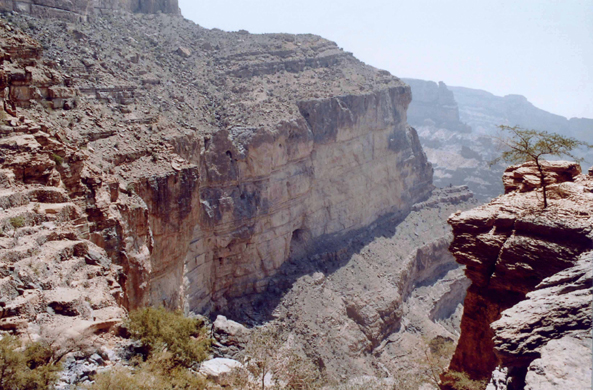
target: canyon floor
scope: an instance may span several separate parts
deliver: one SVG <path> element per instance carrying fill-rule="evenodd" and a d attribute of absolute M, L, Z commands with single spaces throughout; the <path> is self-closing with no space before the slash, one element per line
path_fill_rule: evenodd
<path fill-rule="evenodd" d="M 374 228 L 363 233 L 353 234 L 349 239 L 325 248 L 310 258 L 286 263 L 279 275 L 275 277 L 268 292 L 257 298 L 235 302 L 228 317 L 242 323 L 278 327 L 286 338 L 290 334 L 293 343 L 334 378 L 343 380 L 365 376 L 387 377 L 395 373 L 413 373 L 423 352 L 422 344 L 439 336 L 454 341 L 458 337 L 460 317 L 468 281 L 448 250 L 451 237 L 446 218 L 456 211 L 473 207 L 476 203 L 467 189 L 454 187 L 443 190 L 435 190 L 431 198 L 416 205 L 412 211 L 401 219 L 383 221 Z"/>

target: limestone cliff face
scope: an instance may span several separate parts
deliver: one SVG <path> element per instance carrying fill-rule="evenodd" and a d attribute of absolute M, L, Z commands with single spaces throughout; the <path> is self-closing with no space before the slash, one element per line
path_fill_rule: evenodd
<path fill-rule="evenodd" d="M 82 21 L 106 11 L 122 11 L 152 14 L 159 12 L 170 14 L 180 15 L 180 12 L 177 0 L 76 0 L 72 1 L 56 0 L 4 0 L 0 2 L 0 10 L 9 11 L 15 11 L 45 18 L 58 18 L 73 21 Z"/>
<path fill-rule="evenodd" d="M 541 192 L 528 184 L 534 168 L 529 164 L 509 168 L 505 176 L 507 194 L 482 207 L 450 217 L 449 222 L 453 228 L 454 236 L 450 249 L 459 263 L 466 265 L 466 273 L 472 282 L 467 294 L 461 325 L 461 335 L 458 346 L 450 366 L 450 370 L 466 372 L 475 379 L 489 379 L 495 369 L 499 367 L 491 385 L 493 389 L 579 388 L 585 376 L 585 384 L 591 377 L 582 371 L 568 373 L 568 381 L 554 385 L 553 373 L 542 375 L 541 366 L 559 366 L 550 351 L 559 351 L 568 344 L 591 345 L 591 287 L 590 256 L 593 245 L 592 219 L 593 215 L 593 180 L 591 176 L 580 175 L 580 168 L 575 163 L 553 162 L 549 168 L 551 205 L 545 210 L 541 208 Z M 590 346 L 589 353 L 581 353 L 577 359 L 582 367 L 590 367 Z M 557 385 L 562 383 L 576 383 L 576 387 Z"/>
<path fill-rule="evenodd" d="M 48 49 L 42 59 L 58 77 L 65 68 L 72 71 L 63 115 L 51 123 L 82 148 L 98 177 L 88 180 L 72 194 L 86 197 L 81 202 L 90 220 L 89 237 L 124 269 L 125 305 L 130 308 L 151 304 L 203 311 L 224 309 L 229 300 L 264 291 L 270 279 L 288 258 L 297 258 L 374 224 L 380 219 L 409 212 L 413 204 L 426 198 L 432 189 L 432 171 L 413 128 L 407 124 L 406 111 L 411 100 L 410 87 L 388 73 L 364 65 L 332 42 L 310 35 L 228 33 L 204 29 L 181 18 L 163 14 L 147 16 L 125 13 L 74 26 L 71 34 L 50 19 L 37 19 L 39 38 Z M 56 98 L 48 102 L 43 89 L 29 86 L 27 91 L 41 91 L 38 101 L 13 99 L 18 108 L 34 110 L 45 104 L 61 109 Z M 72 40 L 84 44 L 92 41 L 92 51 L 81 56 Z M 164 54 L 160 47 L 174 47 Z M 128 29 L 126 38 L 117 34 Z"/>
<path fill-rule="evenodd" d="M 126 308 L 162 304 L 198 312 L 226 309 L 228 301 L 263 291 L 285 261 L 324 250 L 345 237 L 363 231 L 384 218 L 403 216 L 432 191 L 432 171 L 413 128 L 407 124 L 406 111 L 411 100 L 410 88 L 394 76 L 363 64 L 325 39 L 311 35 L 227 33 L 204 29 L 188 21 L 168 14 L 149 15 L 119 13 L 113 17 L 72 24 L 69 31 L 53 19 L 13 16 L 14 23 L 28 29 L 33 19 L 38 27 L 28 31 L 43 43 L 34 54 L 38 68 L 21 64 L 25 71 L 14 69 L 19 56 L 7 57 L 6 74 L 11 81 L 5 107 L 11 111 L 10 123 L 17 127 L 20 115 L 42 121 L 52 130 L 50 139 L 69 144 L 81 156 L 77 166 L 67 160 L 62 169 L 79 169 L 62 179 L 70 197 L 78 203 L 88 227 L 86 238 L 103 249 L 122 270 L 119 281 L 125 293 L 122 302 Z M 93 47 L 81 55 L 78 44 Z M 163 53 L 162 47 L 175 48 Z"/>
<path fill-rule="evenodd" d="M 431 188 L 431 169 L 419 144 L 415 131 L 406 124 L 405 111 L 410 98 L 409 89 L 400 86 L 358 96 L 352 95 L 298 102 L 301 115 L 289 121 L 280 122 L 270 129 L 237 128 L 218 132 L 206 140 L 201 151 L 199 180 L 184 182 L 189 216 L 196 208 L 191 234 L 185 240 L 189 246 L 184 258 L 170 256 L 178 251 L 163 250 L 153 254 L 153 263 L 163 264 L 163 272 L 157 271 L 152 282 L 151 302 L 156 302 L 174 295 L 185 296 L 188 309 L 201 311 L 208 308 L 224 309 L 226 299 L 261 292 L 266 288 L 268 280 L 289 257 L 302 256 L 320 240 L 336 240 L 351 231 L 369 226 L 382 216 L 407 212 L 414 203 L 426 197 Z M 175 235 L 180 226 L 175 224 L 170 234 Z M 180 295 L 179 288 L 182 284 L 184 293 Z"/>

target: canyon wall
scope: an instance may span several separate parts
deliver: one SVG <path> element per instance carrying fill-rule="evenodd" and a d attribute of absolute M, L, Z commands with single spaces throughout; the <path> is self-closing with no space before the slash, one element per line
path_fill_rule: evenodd
<path fill-rule="evenodd" d="M 546 167 L 550 181 L 548 192 L 550 206 L 542 209 L 541 190 L 530 184 L 536 172 L 533 164 L 509 167 L 504 175 L 507 194 L 479 208 L 451 216 L 449 222 L 453 228 L 454 238 L 450 248 L 457 261 L 466 266 L 466 275 L 473 281 L 467 292 L 461 324 L 461 337 L 449 369 L 466 373 L 475 379 L 492 379 L 491 389 L 534 389 L 589 388 L 591 376 L 591 310 L 592 296 L 591 271 L 593 200 L 593 176 L 581 175 L 579 164 L 564 162 L 549 162 Z M 571 362 L 577 369 L 560 368 L 563 349 L 575 347 Z M 556 358 L 553 351 L 560 353 Z"/>
<path fill-rule="evenodd" d="M 450 87 L 441 82 L 412 79 L 402 79 L 412 87 L 413 100 L 408 111 L 408 122 L 417 129 L 423 147 L 429 160 L 434 165 L 434 184 L 439 187 L 467 185 L 479 200 L 486 202 L 504 192 L 500 177 L 506 167 L 499 164 L 490 167 L 489 162 L 495 159 L 499 153 L 492 136 L 498 136 L 499 125 L 519 126 L 556 133 L 592 143 L 593 139 L 590 130 L 593 123 L 593 119 L 583 118 L 568 119 L 545 111 L 536 107 L 524 97 L 519 95 L 497 96 L 485 91 L 461 87 Z M 575 150 L 576 156 L 592 162 L 593 151 L 586 149 Z"/>
<path fill-rule="evenodd" d="M 558 133 L 563 135 L 577 138 L 587 142 L 593 142 L 593 137 L 589 130 L 593 124 L 593 119 L 585 118 L 568 118 L 545 111 L 535 106 L 524 96 L 515 94 L 503 96 L 498 96 L 486 91 L 462 87 L 453 87 L 448 88 L 453 92 L 455 99 L 459 105 L 461 119 L 473 127 L 476 131 L 485 132 L 491 132 L 500 124 L 530 128 Z"/>
<path fill-rule="evenodd" d="M 160 304 L 198 312 L 226 310 L 228 301 L 266 291 L 269 281 L 286 261 L 315 253 L 318 247 L 338 246 L 341 240 L 364 231 L 383 219 L 402 217 L 432 192 L 432 171 L 413 128 L 407 124 L 406 111 L 411 100 L 410 88 L 394 76 L 363 64 L 328 40 L 311 35 L 227 33 L 217 30 L 207 30 L 175 16 L 121 13 L 84 24 L 74 22 L 68 31 L 50 19 L 35 19 L 36 28 L 30 30 L 47 50 L 36 54 L 42 72 L 30 67 L 23 73 L 7 65 L 12 82 L 6 104 L 14 113 L 45 122 L 54 135 L 84 156 L 81 168 L 85 173 L 64 183 L 70 197 L 79 204 L 88 223 L 88 239 L 105 250 L 114 263 L 122 267 L 123 304 L 128 308 Z M 13 14 L 14 24 L 27 18 Z M 88 48 L 82 54 L 75 42 Z M 127 31 L 123 39 L 116 32 Z"/>
<path fill-rule="evenodd" d="M 488 201 L 502 192 L 502 186 L 499 179 L 503 169 L 500 165 L 491 167 L 488 162 L 496 158 L 496 148 L 491 137 L 478 133 L 460 119 L 460 109 L 451 90 L 444 83 L 414 79 L 403 79 L 411 86 L 413 98 L 408 114 L 408 120 L 417 129 L 421 143 L 434 169 L 434 184 L 439 187 L 466 185 L 475 194 L 476 198 L 482 201 Z"/>
<path fill-rule="evenodd" d="M 179 275 L 183 275 L 187 308 L 203 312 L 214 301 L 216 309 L 224 308 L 226 299 L 264 291 L 268 280 L 290 256 L 302 256 L 320 240 L 338 240 L 348 232 L 370 226 L 382 216 L 407 213 L 414 203 L 426 197 L 431 189 L 431 168 L 425 158 L 414 130 L 405 123 L 405 111 L 410 99 L 409 89 L 403 85 L 358 96 L 352 95 L 298 102 L 300 117 L 261 129 L 237 128 L 217 132 L 206 142 L 201 153 L 199 178 L 188 202 L 197 204 L 198 208 L 188 253 L 182 261 L 170 262 L 172 251 L 165 250 L 152 261 L 160 268 L 153 273 L 151 302 L 155 303 L 174 295 L 181 282 Z"/>
<path fill-rule="evenodd" d="M 408 112 L 408 119 L 410 123 L 415 126 L 421 126 L 431 124 L 437 127 L 465 133 L 471 132 L 471 128 L 460 121 L 458 105 L 453 94 L 448 88 L 444 82 L 437 82 L 405 78 L 404 81 L 409 84 L 413 92 L 413 100 Z"/>
<path fill-rule="evenodd" d="M 7 11 L 14 11 L 44 18 L 56 18 L 73 21 L 83 21 L 95 15 L 100 14 L 106 11 L 122 11 L 152 14 L 159 12 L 171 14 L 180 15 L 180 11 L 177 0 L 77 0 L 71 1 L 49 0 L 2 0 L 0 3 L 0 10 Z"/>

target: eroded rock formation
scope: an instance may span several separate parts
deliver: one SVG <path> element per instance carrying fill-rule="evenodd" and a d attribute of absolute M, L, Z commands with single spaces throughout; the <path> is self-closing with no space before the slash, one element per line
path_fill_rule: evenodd
<path fill-rule="evenodd" d="M 405 82 L 409 84 L 413 92 L 413 102 L 410 106 L 408 114 L 409 122 L 415 126 L 432 125 L 441 128 L 446 128 L 450 130 L 465 133 L 471 132 L 471 127 L 465 124 L 460 121 L 458 106 L 453 94 L 442 81 L 437 84 L 436 82 L 416 79 L 404 79 Z"/>
<path fill-rule="evenodd" d="M 497 368 L 491 386 L 496 389 L 590 388 L 592 282 L 591 277 L 591 251 L 593 247 L 593 177 L 581 174 L 579 165 L 566 162 L 553 162 L 548 165 L 550 207 L 542 209 L 541 190 L 534 187 L 530 181 L 534 168 L 529 164 L 509 168 L 505 174 L 507 194 L 486 205 L 467 212 L 455 214 L 449 220 L 454 232 L 451 250 L 458 262 L 467 266 L 466 273 L 472 282 L 467 294 L 461 325 L 461 336 L 449 370 L 466 372 L 474 379 L 489 379 Z M 577 370 L 562 368 L 560 361 L 566 349 L 575 347 L 575 353 L 570 360 Z"/>
<path fill-rule="evenodd" d="M 121 11 L 134 12 L 152 14 L 159 12 L 176 15 L 180 15 L 180 11 L 177 0 L 76 0 L 72 1 L 62 0 L 4 0 L 0 2 L 0 10 L 5 11 L 14 11 L 44 18 L 55 18 L 72 21 L 85 21 L 95 16 L 106 12 Z"/>
<path fill-rule="evenodd" d="M 31 337 L 45 336 L 60 345 L 67 338 L 86 338 L 110 328 L 121 320 L 124 311 L 120 306 L 124 300 L 124 294 L 120 284 L 123 268 L 114 264 L 105 251 L 89 240 L 89 222 L 86 215 L 84 202 L 76 196 L 85 181 L 97 176 L 85 163 L 86 157 L 79 149 L 64 142 L 56 130 L 41 122 L 20 114 L 21 108 L 42 99 L 53 109 L 62 110 L 65 98 L 71 98 L 74 92 L 63 84 L 63 76 L 39 60 L 41 49 L 37 42 L 3 24 L 0 28 L 0 70 L 3 122 L 0 126 L 0 330 L 27 333 Z"/>
<path fill-rule="evenodd" d="M 44 145 L 73 151 L 45 153 L 39 169 L 47 186 L 62 186 L 69 199 L 78 206 L 84 237 L 99 247 L 122 269 L 119 281 L 124 290 L 123 303 L 128 309 L 154 303 L 196 311 L 224 310 L 229 300 L 263 292 L 285 260 L 314 253 L 321 242 L 325 247 L 385 219 L 405 216 L 416 202 L 426 199 L 432 189 L 432 172 L 413 129 L 406 123 L 406 111 L 411 99 L 409 87 L 393 76 L 363 64 L 331 42 L 315 36 L 255 35 L 206 30 L 175 16 L 120 13 L 85 24 L 70 24 L 12 14 L 12 25 L 3 24 L 7 52 L 12 51 L 10 41 L 17 23 L 39 39 L 42 46 L 27 38 L 29 57 L 7 56 L 4 64 L 9 94 L 4 97 L 7 114 L 5 136 L 19 135 L 21 120 L 40 124 L 32 130 L 23 127 L 22 132 L 45 131 Z M 42 138 L 24 134 L 18 136 L 14 147 L 23 153 L 35 149 Z M 23 182 L 32 183 L 16 159 L 7 159 L 4 164 Z"/>

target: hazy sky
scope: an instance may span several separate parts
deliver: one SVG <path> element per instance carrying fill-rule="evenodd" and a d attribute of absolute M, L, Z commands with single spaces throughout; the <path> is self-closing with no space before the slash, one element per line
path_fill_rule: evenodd
<path fill-rule="evenodd" d="M 295 33 L 314 33 L 337 42 L 340 46 L 368 64 L 387 70 L 399 77 L 410 77 L 444 82 L 449 85 L 483 89 L 498 95 L 521 94 L 542 109 L 568 117 L 593 117 L 593 0 L 339 0 L 179 0 L 183 15 L 204 27 L 233 31 L 244 29 L 252 33 L 282 32 Z"/>

